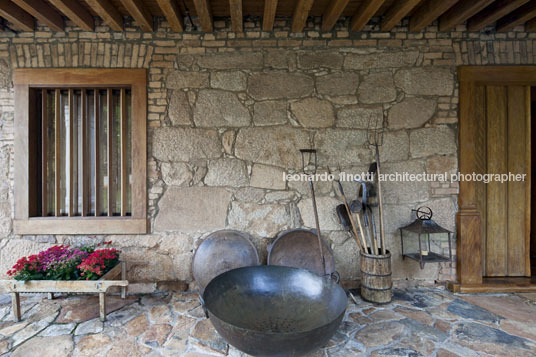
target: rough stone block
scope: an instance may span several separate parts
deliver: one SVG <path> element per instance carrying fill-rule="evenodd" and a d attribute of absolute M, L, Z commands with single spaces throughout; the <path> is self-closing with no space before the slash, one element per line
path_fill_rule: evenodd
<path fill-rule="evenodd" d="M 433 155 L 444 155 L 456 153 L 456 140 L 454 131 L 448 127 L 444 126 L 445 127 L 425 128 L 413 130 L 410 134 L 410 150 L 411 156 L 415 158 Z"/>
<path fill-rule="evenodd" d="M 249 182 L 246 165 L 243 161 L 237 159 L 227 158 L 210 161 L 208 165 L 208 171 L 204 181 L 207 186 L 223 186 L 238 187 L 247 186 Z"/>
<path fill-rule="evenodd" d="M 219 127 L 234 127 L 247 126 L 250 124 L 251 118 L 249 111 L 239 100 L 236 94 L 224 91 L 210 89 L 208 90 L 201 90 L 198 95 L 197 101 L 194 110 L 194 121 L 197 126 L 210 128 Z"/>
<path fill-rule="evenodd" d="M 349 107 L 344 107 L 338 110 L 336 126 L 344 128 L 365 129 L 381 125 L 383 118 L 383 110 L 381 106 L 368 107 L 358 106 L 347 106 Z"/>
<path fill-rule="evenodd" d="M 323 166 L 332 165 L 352 166 L 370 162 L 372 155 L 370 148 L 366 144 L 366 131 L 362 130 L 334 129 L 326 129 L 317 132 L 315 136 L 315 145 L 318 151 L 318 157 L 319 165 Z"/>
<path fill-rule="evenodd" d="M 329 101 L 316 98 L 307 98 L 291 104 L 291 110 L 299 123 L 306 128 L 324 128 L 333 126 L 335 118 L 333 107 Z"/>
<path fill-rule="evenodd" d="M 303 130 L 287 127 L 266 127 L 264 128 L 245 128 L 240 130 L 237 136 L 235 147 L 235 154 L 238 158 L 249 161 L 282 167 L 293 168 L 301 167 L 301 155 L 298 149 L 307 148 L 311 146 L 308 132 Z"/>
<path fill-rule="evenodd" d="M 358 89 L 358 98 L 360 102 L 369 104 L 372 103 L 384 103 L 394 101 L 397 93 L 394 85 L 392 72 L 380 72 L 378 73 L 373 73 L 365 76 Z"/>
<path fill-rule="evenodd" d="M 406 181 L 398 180 L 394 177 L 395 180 L 382 181 L 382 186 L 383 200 L 385 204 L 395 204 L 423 202 L 429 198 L 429 193 L 428 191 L 429 183 L 424 181 Z M 401 175 L 408 174 L 421 174 L 425 172 L 424 163 L 419 160 L 406 161 L 393 163 L 387 162 L 381 166 L 381 173 L 386 175 L 399 173 Z"/>
<path fill-rule="evenodd" d="M 203 55 L 198 57 L 197 63 L 200 67 L 210 69 L 215 69 L 219 70 L 224 69 L 260 69 L 263 65 L 263 56 L 261 52 L 226 52 L 220 53 Z"/>
<path fill-rule="evenodd" d="M 318 211 L 319 223 L 321 231 L 341 230 L 342 228 L 336 213 L 336 206 L 342 203 L 339 199 L 327 196 L 316 197 Z M 309 198 L 300 200 L 298 207 L 304 226 L 310 228 L 316 228 L 312 204 L 312 200 Z"/>
<path fill-rule="evenodd" d="M 272 237 L 281 231 L 290 228 L 290 215 L 286 210 L 285 206 L 277 204 L 261 204 L 237 202 L 233 202 L 228 218 L 230 227 L 263 237 Z"/>
<path fill-rule="evenodd" d="M 296 67 L 296 55 L 295 51 L 282 50 L 278 49 L 271 49 L 266 52 L 264 56 L 264 64 L 265 68 L 282 69 L 292 69 Z"/>
<path fill-rule="evenodd" d="M 209 83 L 209 72 L 196 72 L 178 71 L 174 71 L 169 74 L 167 78 L 166 87 L 169 89 L 197 88 L 204 88 L 208 87 Z"/>
<path fill-rule="evenodd" d="M 298 64 L 299 68 L 308 69 L 322 68 L 339 69 L 341 68 L 343 62 L 343 58 L 342 54 L 332 51 L 315 51 L 313 52 L 303 52 L 298 55 Z"/>
<path fill-rule="evenodd" d="M 193 173 L 186 163 L 171 163 L 163 162 L 161 165 L 162 180 L 168 185 L 173 186 L 188 186 L 191 182 L 193 178 Z"/>
<path fill-rule="evenodd" d="M 344 73 L 337 73 L 316 77 L 316 87 L 319 94 L 333 96 L 351 95 L 356 93 L 359 83 L 359 75 L 351 72 L 346 72 Z"/>
<path fill-rule="evenodd" d="M 202 231 L 208 231 L 224 228 L 231 195 L 226 189 L 214 187 L 190 187 L 186 188 L 170 187 L 164 194 L 158 203 L 159 211 L 155 220 L 155 231 L 177 231 L 181 232 Z"/>
<path fill-rule="evenodd" d="M 271 73 L 260 73 L 251 75 L 248 80 L 248 92 L 250 96 L 257 100 L 274 99 L 289 99 L 306 97 L 314 92 L 314 82 L 312 78 L 304 74 L 298 73 L 292 73 L 275 72 Z"/>
<path fill-rule="evenodd" d="M 419 95 L 436 95 L 449 96 L 453 94 L 455 80 L 450 68 L 438 67 L 417 67 L 419 68 L 403 69 L 396 72 L 394 78 L 396 86 L 402 89 L 406 94 Z"/>
<path fill-rule="evenodd" d="M 210 78 L 210 83 L 212 88 L 234 91 L 242 91 L 246 90 L 247 77 L 245 73 L 238 71 L 233 71 L 229 72 L 215 72 L 211 73 Z"/>
<path fill-rule="evenodd" d="M 153 136 L 153 155 L 157 160 L 166 161 L 181 161 L 186 162 L 198 159 L 214 159 L 220 157 L 222 152 L 222 148 L 216 131 L 208 129 L 180 128 L 169 128 L 165 127 L 155 129 Z"/>
<path fill-rule="evenodd" d="M 178 126 L 181 125 L 192 125 L 191 115 L 191 111 L 186 93 L 180 90 L 173 90 L 170 98 L 168 110 L 168 115 L 172 125 Z"/>
<path fill-rule="evenodd" d="M 346 56 L 344 62 L 344 68 L 354 70 L 367 70 L 373 68 L 393 68 L 413 66 L 415 63 L 419 55 L 419 51 L 401 51 L 397 52 L 391 52 L 367 54 L 355 54 L 351 53 Z"/>
<path fill-rule="evenodd" d="M 285 124 L 288 122 L 287 109 L 287 103 L 284 99 L 279 101 L 272 101 L 256 102 L 254 105 L 254 109 L 253 120 L 254 124 L 258 126 L 275 125 Z"/>
<path fill-rule="evenodd" d="M 430 120 L 435 113 L 437 105 L 436 101 L 432 99 L 427 99 L 415 97 L 407 98 L 401 102 L 396 104 L 389 110 L 388 119 L 388 127 L 394 129 L 415 128 L 422 127 L 426 122 Z"/>
<path fill-rule="evenodd" d="M 277 167 L 260 164 L 254 164 L 252 170 L 250 185 L 254 187 L 269 189 L 280 190 L 284 190 L 287 185 L 283 179 L 283 175 L 285 171 Z"/>
<path fill-rule="evenodd" d="M 408 160 L 409 154 L 409 137 L 406 131 L 397 131 L 393 132 L 388 132 L 384 133 L 383 145 L 379 147 L 380 158 L 380 162 L 399 161 Z"/>

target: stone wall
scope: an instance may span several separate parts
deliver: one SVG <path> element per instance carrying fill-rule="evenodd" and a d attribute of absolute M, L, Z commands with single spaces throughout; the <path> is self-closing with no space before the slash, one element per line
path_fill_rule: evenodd
<path fill-rule="evenodd" d="M 457 119 L 458 97 L 456 67 L 463 64 L 534 64 L 533 42 L 536 36 L 519 30 L 503 34 L 487 32 L 467 33 L 463 25 L 448 33 L 441 33 L 432 25 L 423 33 L 408 33 L 406 23 L 389 33 L 379 32 L 377 24 L 369 25 L 364 33 L 349 33 L 345 22 L 332 32 L 320 33 L 318 20 L 309 23 L 303 33 L 290 33 L 288 21 L 277 21 L 274 32 L 261 32 L 259 19 L 246 21 L 244 34 L 231 33 L 229 23 L 215 21 L 215 33 L 173 33 L 166 22 L 160 20 L 156 33 L 142 33 L 132 24 L 123 32 L 112 32 L 104 25 L 89 33 L 68 25 L 66 32 L 53 33 L 43 26 L 33 33 L 0 33 L 0 273 L 4 274 L 19 256 L 35 252 L 57 243 L 79 244 L 90 241 L 112 240 L 128 259 L 140 261 L 130 272 L 129 279 L 139 281 L 170 280 L 191 281 L 190 265 L 195 248 L 206 235 L 217 229 L 232 228 L 250 232 L 263 258 L 267 246 L 280 231 L 291 228 L 314 226 L 310 197 L 306 183 L 283 182 L 283 173 L 298 173 L 301 166 L 298 148 L 315 147 L 319 150 L 319 174 L 329 169 L 355 173 L 363 172 L 373 160 L 373 150 L 367 145 L 366 130 L 369 119 L 385 119 L 388 127 L 380 152 L 385 172 L 455 172 L 457 168 Z M 148 67 L 148 157 L 149 161 L 148 186 L 150 234 L 136 236 L 16 236 L 12 231 L 13 201 L 13 104 L 12 69 L 23 67 Z M 422 271 L 415 262 L 401 260 L 398 227 L 412 220 L 410 210 L 421 205 L 431 206 L 436 222 L 455 230 L 457 186 L 442 182 L 427 183 L 384 183 L 385 218 L 388 247 L 393 252 L 394 278 L 398 280 L 443 280 L 455 273 L 446 265 L 429 264 Z M 316 185 L 321 228 L 334 250 L 338 269 L 343 279 L 359 278 L 358 249 L 348 233 L 342 231 L 334 210 L 340 202 L 333 184 L 321 182 Z M 355 197 L 357 186 L 345 183 L 348 197 Z"/>

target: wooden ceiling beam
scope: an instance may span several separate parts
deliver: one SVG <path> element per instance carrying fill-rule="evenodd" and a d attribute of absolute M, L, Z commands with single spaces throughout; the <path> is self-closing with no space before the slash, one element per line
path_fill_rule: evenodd
<path fill-rule="evenodd" d="M 308 16 L 314 2 L 314 0 L 299 0 L 295 8 L 292 18 L 292 32 L 302 32 L 306 24 Z"/>
<path fill-rule="evenodd" d="M 369 21 L 379 9 L 385 0 L 364 0 L 361 5 L 353 16 L 351 20 L 350 27 L 352 31 L 361 31 Z"/>
<path fill-rule="evenodd" d="M 103 22 L 107 24 L 111 28 L 116 31 L 123 31 L 123 17 L 115 7 L 109 0 L 85 0 L 88 5 L 93 9 L 98 16 L 102 18 Z"/>
<path fill-rule="evenodd" d="M 49 0 L 57 9 L 78 26 L 84 30 L 89 31 L 93 31 L 95 27 L 95 22 L 93 16 L 76 0 Z"/>
<path fill-rule="evenodd" d="M 55 31 L 64 31 L 64 21 L 61 15 L 53 8 L 42 0 L 11 0 L 18 6 Z"/>
<path fill-rule="evenodd" d="M 381 22 L 381 31 L 387 32 L 391 30 L 406 16 L 422 1 L 420 0 L 398 0 L 391 6 L 383 18 Z"/>
<path fill-rule="evenodd" d="M 502 18 L 497 21 L 496 32 L 505 32 L 510 30 L 536 17 L 536 1 L 531 1 L 513 12 Z"/>
<path fill-rule="evenodd" d="M 213 32 L 213 22 L 212 11 L 208 0 L 193 0 L 200 23 L 204 32 Z"/>
<path fill-rule="evenodd" d="M 439 19 L 439 31 L 449 31 L 465 21 L 485 8 L 489 5 L 495 1 L 493 0 L 462 0 L 455 5 L 444 13 Z"/>
<path fill-rule="evenodd" d="M 528 2 L 530 0 L 498 0 L 488 7 L 482 11 L 478 13 L 468 20 L 467 27 L 469 31 L 479 31 L 495 22 Z"/>
<path fill-rule="evenodd" d="M 229 4 L 232 30 L 235 32 L 243 32 L 243 7 L 242 0 L 229 0 Z"/>
<path fill-rule="evenodd" d="M 278 0 L 265 0 L 264 6 L 263 21 L 263 31 L 272 31 L 273 29 L 278 2 Z"/>
<path fill-rule="evenodd" d="M 416 10 L 414 14 L 411 16 L 409 30 L 412 32 L 419 32 L 423 30 L 446 11 L 458 2 L 458 0 L 425 0 Z"/>
<path fill-rule="evenodd" d="M 24 31 L 34 31 L 35 25 L 34 18 L 29 14 L 25 11 L 10 1 L 8 0 L 0 0 L 0 16 L 2 17 L 11 23 L 18 29 Z"/>
<path fill-rule="evenodd" d="M 140 28 L 145 32 L 153 32 L 153 18 L 150 12 L 146 8 L 142 0 L 121 0 L 121 2 L 126 9 L 128 13 L 132 16 Z"/>
<path fill-rule="evenodd" d="M 342 14 L 350 0 L 332 0 L 329 5 L 322 17 L 322 28 L 321 26 L 322 31 L 330 31 L 334 26 Z"/>
<path fill-rule="evenodd" d="M 178 32 L 184 32 L 184 17 L 180 9 L 176 0 L 156 0 L 159 6 L 173 31 Z"/>

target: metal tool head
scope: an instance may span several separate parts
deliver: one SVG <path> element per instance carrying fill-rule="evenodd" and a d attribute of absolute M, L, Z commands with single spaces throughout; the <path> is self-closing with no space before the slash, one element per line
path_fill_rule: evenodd
<path fill-rule="evenodd" d="M 370 116 L 372 117 L 368 120 L 367 127 L 367 145 L 372 146 L 378 147 L 383 145 L 383 140 L 386 124 L 386 120 L 384 116 L 380 118 L 374 116 Z"/>
<path fill-rule="evenodd" d="M 350 219 L 346 210 L 346 208 L 344 204 L 338 204 L 336 208 L 337 215 L 341 224 L 345 230 L 350 230 Z"/>
<path fill-rule="evenodd" d="M 370 164 L 368 171 L 370 174 L 375 175 L 377 171 L 377 162 L 374 162 Z"/>
<path fill-rule="evenodd" d="M 352 201 L 351 201 L 349 206 L 352 213 L 361 213 L 363 210 L 363 206 L 361 201 L 359 200 L 354 200 Z"/>
<path fill-rule="evenodd" d="M 317 169 L 318 165 L 317 160 L 317 153 L 316 149 L 300 149 L 301 156 L 302 162 L 302 171 L 307 174 L 312 174 L 312 175 L 316 174 Z M 305 156 L 307 156 L 307 161 L 305 160 Z M 312 168 L 308 169 L 308 168 L 312 166 Z"/>

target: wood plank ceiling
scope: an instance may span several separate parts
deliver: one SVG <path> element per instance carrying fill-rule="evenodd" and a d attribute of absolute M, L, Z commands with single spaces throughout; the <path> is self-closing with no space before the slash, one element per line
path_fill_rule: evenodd
<path fill-rule="evenodd" d="M 152 32 L 154 28 L 154 17 L 165 17 L 173 31 L 178 32 L 186 31 L 185 21 L 198 16 L 200 27 L 192 29 L 207 32 L 214 32 L 213 19 L 230 17 L 233 31 L 240 33 L 243 29 L 243 20 L 245 16 L 262 17 L 262 27 L 264 31 L 272 31 L 276 17 L 292 18 L 292 32 L 301 32 L 306 25 L 308 17 L 322 17 L 321 31 L 330 31 L 341 18 L 350 18 L 349 25 L 351 31 L 363 31 L 372 18 L 376 16 L 381 18 L 380 31 L 391 31 L 404 17 L 409 17 L 409 32 L 419 32 L 439 19 L 439 31 L 450 31 L 460 24 L 467 23 L 467 31 L 479 31 L 491 25 L 499 32 L 508 31 L 519 25 L 526 24 L 526 31 L 536 31 L 536 0 L 280 0 L 83 0 L 0 0 L 0 14 L 2 27 L 22 31 L 31 31 L 35 29 L 35 19 L 48 26 L 54 31 L 63 31 L 65 27 L 64 16 L 83 29 L 91 32 L 95 27 L 95 17 L 99 17 L 115 31 L 122 31 L 124 16 L 131 16 L 143 32 Z"/>

